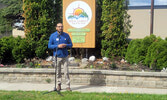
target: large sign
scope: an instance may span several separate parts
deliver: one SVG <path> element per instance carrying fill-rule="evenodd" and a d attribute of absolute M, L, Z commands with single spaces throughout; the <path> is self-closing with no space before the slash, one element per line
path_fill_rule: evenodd
<path fill-rule="evenodd" d="M 76 48 L 95 48 L 95 0 L 63 0 L 63 19 L 64 31 L 68 33 L 70 33 L 69 34 L 71 38 L 73 43 L 73 47 Z"/>

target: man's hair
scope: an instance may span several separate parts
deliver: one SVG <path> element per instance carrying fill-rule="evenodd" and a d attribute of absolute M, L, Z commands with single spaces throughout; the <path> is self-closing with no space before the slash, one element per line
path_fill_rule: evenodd
<path fill-rule="evenodd" d="M 56 28 L 58 24 L 60 24 L 64 25 L 60 22 L 56 24 Z"/>

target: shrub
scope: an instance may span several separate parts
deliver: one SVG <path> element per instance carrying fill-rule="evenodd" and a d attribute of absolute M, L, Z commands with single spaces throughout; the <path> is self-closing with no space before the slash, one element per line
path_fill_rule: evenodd
<path fill-rule="evenodd" d="M 28 58 L 34 57 L 33 54 L 34 56 L 33 52 L 35 48 L 33 50 L 32 45 L 33 43 L 34 45 L 33 41 L 30 41 L 30 42 L 26 39 L 22 39 L 21 37 L 17 37 L 16 39 L 15 37 L 14 46 L 14 47 L 12 51 L 13 56 L 17 63 L 19 63 L 24 62 L 24 58 L 30 59 Z"/>
<path fill-rule="evenodd" d="M 101 19 L 103 23 L 102 28 L 101 26 L 102 34 L 102 38 L 103 36 L 102 43 L 101 41 L 102 47 L 101 52 L 102 56 L 111 57 L 109 58 L 120 57 L 124 57 L 126 52 L 127 46 L 127 42 L 126 38 L 127 38 L 130 32 L 131 25 L 130 24 L 129 15 L 127 14 L 127 10 L 125 4 L 125 0 L 103 0 L 102 11 L 102 15 Z"/>
<path fill-rule="evenodd" d="M 138 59 L 138 55 L 139 56 L 137 52 L 138 52 L 138 50 L 141 45 L 141 43 L 142 39 L 135 39 L 137 40 L 132 40 L 129 44 L 127 50 L 125 58 L 128 62 L 132 64 L 137 62 L 136 59 Z"/>
<path fill-rule="evenodd" d="M 14 61 L 14 59 L 12 55 L 12 51 L 14 42 L 14 37 L 10 36 L 11 37 L 4 37 L 0 39 L 0 59 L 2 62 L 3 63 Z"/>
<path fill-rule="evenodd" d="M 46 51 L 48 51 L 47 44 L 48 44 L 48 40 L 42 40 L 41 38 L 40 42 L 39 40 L 37 44 L 39 45 L 35 48 L 37 49 L 35 51 L 36 57 L 42 58 L 46 58 L 48 55 L 47 56 Z"/>
<path fill-rule="evenodd" d="M 17 63 L 23 62 L 25 57 L 24 53 L 26 49 L 27 44 L 26 43 L 24 40 L 26 40 L 21 38 L 22 37 L 17 37 L 16 39 L 15 37 L 14 45 L 15 49 L 14 47 L 12 51 L 13 56 Z"/>
<path fill-rule="evenodd" d="M 154 35 L 150 35 L 152 36 L 148 36 L 143 39 L 140 39 L 132 40 L 129 45 L 127 50 L 126 57 L 125 56 L 126 60 L 127 60 L 131 63 L 140 63 L 145 64 L 145 61 L 144 63 L 147 53 L 147 51 L 151 44 L 157 41 L 162 40 L 161 38 L 158 38 Z"/>
<path fill-rule="evenodd" d="M 154 69 L 162 69 L 163 67 L 167 67 L 167 41 L 163 40 L 159 40 L 159 41 L 153 43 L 149 48 L 147 52 L 148 52 L 145 60 L 145 64 L 151 68 Z"/>

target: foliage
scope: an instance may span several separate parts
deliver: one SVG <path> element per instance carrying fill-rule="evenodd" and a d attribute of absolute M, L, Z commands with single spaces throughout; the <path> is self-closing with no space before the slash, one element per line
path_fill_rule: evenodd
<path fill-rule="evenodd" d="M 146 65 L 151 67 L 153 69 L 163 69 L 164 66 L 164 68 L 167 67 L 167 41 L 164 40 L 160 40 L 155 42 L 148 48 L 147 55 L 145 61 L 145 63 Z"/>
<path fill-rule="evenodd" d="M 3 33 L 7 31 L 5 30 L 10 31 L 12 30 L 12 26 L 11 26 L 14 22 L 14 20 L 20 18 L 21 15 L 23 11 L 22 8 L 22 0 L 0 0 L 0 3 L 2 3 L 8 6 L 4 7 L 6 8 L 0 9 L 0 33 Z"/>
<path fill-rule="evenodd" d="M 144 65 L 148 66 L 153 69 L 162 69 L 163 67 L 167 67 L 167 55 L 166 57 L 167 51 L 167 41 L 165 40 L 163 40 L 159 37 L 154 36 L 156 35 L 150 35 L 152 36 L 148 36 L 143 39 L 138 39 L 132 40 L 128 46 L 125 58 L 129 63 L 133 64 L 134 63 L 138 63 L 136 64 L 140 63 Z"/>
<path fill-rule="evenodd" d="M 101 28 L 102 24 L 101 18 L 102 14 L 102 4 L 103 0 L 96 0 L 96 37 L 95 42 L 96 44 L 95 49 L 92 50 L 91 54 L 95 55 L 96 57 L 100 57 L 101 56 L 100 53 L 101 52 L 100 48 L 102 47 L 101 44 L 102 37 L 101 36 L 102 32 L 100 28 Z M 95 51 L 97 52 L 94 52 Z"/>
<path fill-rule="evenodd" d="M 101 19 L 103 22 L 103 26 L 101 27 L 102 31 L 102 35 L 103 39 L 101 43 L 102 43 L 102 48 L 101 50 L 102 56 L 110 57 L 111 58 L 119 56 L 122 57 L 125 55 L 127 45 L 127 41 L 126 39 L 128 36 L 130 32 L 129 30 L 131 26 L 129 23 L 130 23 L 129 16 L 127 13 L 127 8 L 124 3 L 124 0 L 103 0 L 102 11 L 102 15 Z"/>
<path fill-rule="evenodd" d="M 23 15 L 25 19 L 24 24 L 25 24 L 25 28 L 26 36 L 27 38 L 31 38 L 35 41 L 38 41 L 42 38 L 40 37 L 45 37 L 42 39 L 47 39 L 49 38 L 49 34 L 51 34 L 53 32 L 54 28 L 53 20 L 54 16 L 53 16 L 54 14 L 52 6 L 53 8 L 53 1 L 51 0 L 34 0 L 28 1 L 30 0 L 24 0 L 23 7 L 24 13 Z"/>
<path fill-rule="evenodd" d="M 140 63 L 145 64 L 144 61 L 147 54 L 147 51 L 150 45 L 154 42 L 159 40 L 160 39 L 155 37 L 157 36 L 153 35 L 150 35 L 152 36 L 148 36 L 143 39 L 138 39 L 132 40 L 128 46 L 126 54 L 125 59 L 129 61 L 127 62 L 134 63 L 138 63 L 136 64 Z"/>
<path fill-rule="evenodd" d="M 28 58 L 29 54 L 30 56 L 29 50 L 30 52 L 29 48 L 30 50 L 29 45 L 26 39 L 22 39 L 21 37 L 17 37 L 16 39 L 15 37 L 14 46 L 14 47 L 12 51 L 12 54 L 17 63 L 19 63 L 24 62 L 24 58 Z"/>
<path fill-rule="evenodd" d="M 12 49 L 14 48 L 13 44 L 14 46 L 14 37 L 10 36 L 11 37 L 4 37 L 0 39 L 0 60 L 2 60 L 2 62 L 9 62 L 14 60 L 12 54 Z"/>
<path fill-rule="evenodd" d="M 48 51 L 47 44 L 48 44 L 48 40 L 41 39 L 37 42 L 38 46 L 37 46 L 35 51 L 36 57 L 42 58 L 45 58 L 49 56 L 46 52 Z"/>
<path fill-rule="evenodd" d="M 43 95 L 48 91 L 0 91 L 1 94 L 0 97 L 1 100 L 166 100 L 167 96 L 167 95 L 163 95 L 147 94 L 142 94 L 126 93 L 88 93 L 72 92 L 64 92 L 56 93 L 54 92 Z"/>
<path fill-rule="evenodd" d="M 133 40 L 129 43 L 126 54 L 125 59 L 132 64 L 137 62 L 139 62 L 135 60 L 139 57 L 137 56 L 139 56 L 137 52 L 138 52 L 139 48 L 141 45 L 141 40 L 143 39 L 137 39 Z"/>
<path fill-rule="evenodd" d="M 27 67 L 23 64 L 18 64 L 17 63 L 16 68 L 24 68 Z"/>
<path fill-rule="evenodd" d="M 58 14 L 54 12 L 57 10 L 58 11 L 61 11 L 61 9 L 57 7 L 61 7 L 61 3 L 62 1 L 55 0 L 55 2 L 54 2 L 51 0 L 34 0 L 28 1 L 30 0 L 24 0 L 23 7 L 24 13 L 23 15 L 25 19 L 24 24 L 25 24 L 25 28 L 26 36 L 27 40 L 32 41 L 29 43 L 33 42 L 34 45 L 30 45 L 34 47 L 31 49 L 35 50 L 33 52 L 35 53 L 35 57 L 44 58 L 48 56 L 46 52 L 49 51 L 47 47 L 49 37 L 51 33 L 55 31 L 55 23 L 58 23 L 55 21 L 60 21 L 61 18 L 59 17 L 61 16 L 60 12 Z"/>

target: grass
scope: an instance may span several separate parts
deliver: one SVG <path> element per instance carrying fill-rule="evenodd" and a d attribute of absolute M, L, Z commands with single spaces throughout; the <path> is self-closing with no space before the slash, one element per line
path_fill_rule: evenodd
<path fill-rule="evenodd" d="M 61 92 L 60 94 L 56 92 L 52 92 L 47 94 L 43 94 L 47 92 L 45 91 L 13 91 L 0 91 L 0 100 L 167 100 L 167 95 L 162 95 L 146 94 L 141 94 L 125 93 L 88 93 L 72 92 Z"/>

